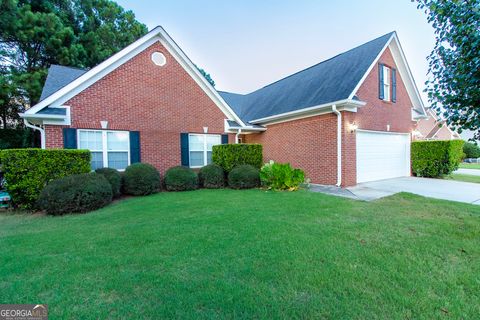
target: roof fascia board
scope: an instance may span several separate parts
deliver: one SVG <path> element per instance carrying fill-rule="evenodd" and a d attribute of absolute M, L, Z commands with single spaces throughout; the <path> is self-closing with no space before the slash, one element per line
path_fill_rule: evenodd
<path fill-rule="evenodd" d="M 19 113 L 20 117 L 22 118 L 31 119 L 29 118 L 42 119 L 55 119 L 62 120 L 67 118 L 68 117 L 64 115 L 60 115 L 42 114 L 27 114 L 26 112 L 24 113 Z"/>
<path fill-rule="evenodd" d="M 62 88 L 25 112 L 28 115 L 34 114 L 47 106 L 55 107 L 59 106 L 90 86 L 94 83 L 126 62 L 153 44 L 158 41 L 167 49 L 201 88 L 229 119 L 235 120 L 242 125 L 246 125 L 235 113 L 201 74 L 189 59 L 162 27 L 158 26 L 142 37 L 84 74 L 66 86 Z"/>
<path fill-rule="evenodd" d="M 159 27 L 162 36 L 162 40 L 165 39 L 166 40 L 160 42 L 165 46 L 181 65 L 205 92 L 217 105 L 223 112 L 232 119 L 243 126 L 247 126 L 242 120 L 230 107 L 211 84 L 207 81 L 203 75 L 201 75 L 198 69 L 179 46 L 176 43 L 163 28 Z"/>
<path fill-rule="evenodd" d="M 401 77 L 404 81 L 407 92 L 412 101 L 415 101 L 418 107 L 422 110 L 423 114 L 426 114 L 426 110 L 419 92 L 413 77 L 409 66 L 395 31 L 390 38 L 367 70 L 367 71 L 363 76 L 350 95 L 348 99 L 353 99 L 357 92 L 381 57 L 385 50 L 389 47 L 391 48 L 392 55 Z M 392 41 L 396 45 L 392 46 Z"/>
<path fill-rule="evenodd" d="M 267 129 L 265 128 L 257 128 L 249 126 L 244 127 L 240 127 L 236 126 L 234 127 L 228 127 L 227 130 L 242 130 L 242 132 L 245 131 L 264 131 Z"/>
<path fill-rule="evenodd" d="M 337 101 L 324 104 L 293 111 L 271 116 L 250 121 L 250 123 L 257 124 L 272 124 L 272 122 L 278 123 L 278 121 L 285 122 L 313 116 L 320 114 L 332 112 L 331 107 L 333 105 L 337 105 L 341 111 L 347 111 L 356 112 L 358 107 L 364 106 L 366 103 L 362 101 L 358 101 L 354 100 L 345 99 Z"/>
<path fill-rule="evenodd" d="M 405 55 L 397 36 L 395 35 L 393 45 L 391 46 L 393 50 L 391 50 L 393 58 L 399 70 L 402 80 L 405 79 L 405 74 L 409 80 L 405 85 L 405 86 L 409 95 L 411 99 L 416 101 L 418 106 L 422 110 L 423 114 L 426 114 L 426 109 L 417 86 Z"/>
<path fill-rule="evenodd" d="M 88 71 L 67 85 L 43 100 L 25 112 L 27 114 L 32 114 L 37 112 L 47 106 L 55 102 L 66 94 L 86 81 L 97 76 L 97 75 L 116 62 L 130 55 L 134 51 L 147 42 L 151 41 L 158 34 L 160 27 L 156 27 L 151 31 L 144 36 L 139 39 L 101 63 Z M 128 57 L 130 58 L 134 56 Z"/>
<path fill-rule="evenodd" d="M 389 39 L 376 57 L 365 73 L 357 84 L 352 92 L 349 96 L 348 99 L 353 99 L 353 98 L 370 73 L 388 46 L 395 35 L 395 32 Z"/>

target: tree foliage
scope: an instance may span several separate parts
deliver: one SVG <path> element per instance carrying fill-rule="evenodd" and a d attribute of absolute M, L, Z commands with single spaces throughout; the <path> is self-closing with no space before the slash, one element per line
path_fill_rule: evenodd
<path fill-rule="evenodd" d="M 215 87 L 215 82 L 209 73 L 207 73 L 204 69 L 197 66 L 196 66 L 199 71 L 210 84 L 214 87 Z"/>
<path fill-rule="evenodd" d="M 433 108 L 438 114 L 442 114 L 452 128 L 459 132 L 468 129 L 475 132 L 475 138 L 480 139 L 480 0 L 417 0 L 418 8 L 425 11 L 428 21 L 435 28 L 436 44 L 428 58 L 430 79 L 426 83 L 428 96 Z"/>
<path fill-rule="evenodd" d="M 107 0 L 1 0 L 0 5 L 0 81 L 1 88 L 0 97 L 0 114 L 11 118 L 19 112 L 38 102 L 46 75 L 48 67 L 52 64 L 57 64 L 85 68 L 93 67 L 146 33 L 147 29 L 144 25 L 135 20 L 134 14 L 130 11 L 126 11 L 113 1 Z"/>

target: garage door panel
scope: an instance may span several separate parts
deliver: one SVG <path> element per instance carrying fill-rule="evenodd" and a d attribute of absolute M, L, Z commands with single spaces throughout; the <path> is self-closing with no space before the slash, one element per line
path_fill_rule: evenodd
<path fill-rule="evenodd" d="M 384 132 L 361 131 L 357 130 L 357 183 L 406 176 L 410 175 L 410 138 L 409 134 L 399 134 Z"/>

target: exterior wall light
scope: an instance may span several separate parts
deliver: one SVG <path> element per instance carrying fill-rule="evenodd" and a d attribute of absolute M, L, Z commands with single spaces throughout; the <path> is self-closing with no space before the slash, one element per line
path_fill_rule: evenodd
<path fill-rule="evenodd" d="M 349 124 L 349 129 L 351 133 L 355 132 L 358 128 L 358 125 L 354 122 Z"/>

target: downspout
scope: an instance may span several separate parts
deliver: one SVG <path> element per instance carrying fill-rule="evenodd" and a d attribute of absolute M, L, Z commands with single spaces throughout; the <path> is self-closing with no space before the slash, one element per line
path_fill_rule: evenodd
<path fill-rule="evenodd" d="M 40 132 L 41 142 L 41 148 L 44 149 L 46 148 L 45 137 L 45 131 L 42 127 L 34 126 L 33 124 L 29 123 L 27 119 L 25 118 L 24 117 L 24 122 L 26 126 L 34 130 L 38 130 Z"/>
<path fill-rule="evenodd" d="M 337 110 L 336 105 L 332 105 L 332 110 L 337 116 L 337 181 L 336 186 L 340 188 L 342 181 L 342 118 L 341 113 Z"/>
<path fill-rule="evenodd" d="M 241 134 L 241 130 L 243 129 L 238 129 L 238 131 L 236 135 L 235 136 L 235 143 L 238 144 L 239 142 L 239 135 Z"/>

